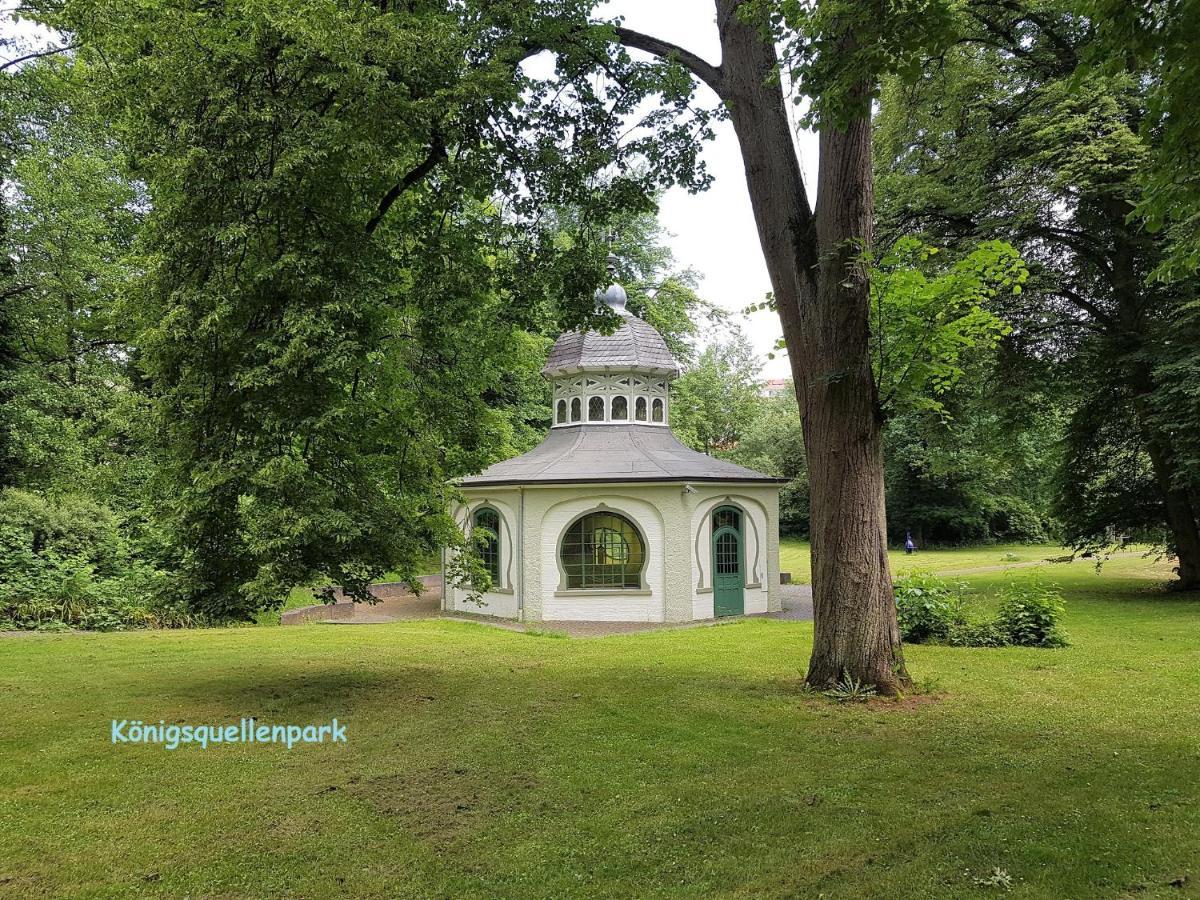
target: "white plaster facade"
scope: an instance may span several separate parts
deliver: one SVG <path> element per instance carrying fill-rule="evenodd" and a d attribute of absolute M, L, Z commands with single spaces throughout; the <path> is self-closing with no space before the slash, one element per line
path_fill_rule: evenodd
<path fill-rule="evenodd" d="M 743 511 L 744 553 L 744 614 L 780 611 L 779 586 L 778 487 L 773 484 L 668 482 L 655 484 L 530 485 L 464 488 L 465 502 L 455 508 L 455 519 L 469 532 L 474 511 L 485 505 L 498 511 L 501 521 L 499 547 L 501 579 L 477 604 L 466 589 L 447 584 L 442 603 L 446 610 L 530 621 L 582 621 L 683 622 L 714 618 L 711 539 L 712 512 L 728 505 Z M 562 535 L 578 516 L 603 508 L 623 515 L 638 525 L 647 549 L 641 589 L 564 589 L 560 560 Z"/>

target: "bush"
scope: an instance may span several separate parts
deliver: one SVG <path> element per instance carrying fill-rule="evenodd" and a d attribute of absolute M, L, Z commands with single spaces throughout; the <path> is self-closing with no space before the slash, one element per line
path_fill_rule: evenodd
<path fill-rule="evenodd" d="M 118 522 L 111 512 L 84 497 L 53 497 L 9 488 L 0 492 L 0 622 L 20 628 L 45 630 L 73 627 L 95 630 L 114 630 L 155 625 L 165 612 L 160 598 L 166 596 L 167 576 L 134 556 L 120 530 Z"/>
<path fill-rule="evenodd" d="M 996 625 L 1011 644 L 1019 646 L 1040 647 L 1064 647 L 1067 642 L 1058 625 L 1065 608 L 1061 593 L 1056 586 L 1044 583 L 1036 570 L 1033 575 L 1020 581 L 1012 581 L 1004 593 Z"/>
<path fill-rule="evenodd" d="M 961 595 L 962 585 L 945 581 L 928 572 L 915 572 L 895 582 L 894 588 L 898 620 L 902 640 L 912 643 L 946 640 L 954 627 L 965 623 Z"/>
<path fill-rule="evenodd" d="M 945 642 L 951 646 L 962 647 L 1002 647 L 1010 644 L 1006 633 L 997 622 L 986 622 L 976 623 L 965 622 L 952 625 Z"/>

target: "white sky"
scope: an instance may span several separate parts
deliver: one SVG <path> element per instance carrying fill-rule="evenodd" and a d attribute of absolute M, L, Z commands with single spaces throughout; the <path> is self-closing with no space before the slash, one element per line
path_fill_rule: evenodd
<path fill-rule="evenodd" d="M 774 360 L 766 359 L 780 333 L 776 313 L 766 311 L 743 317 L 739 311 L 763 299 L 770 289 L 747 193 L 739 147 L 729 122 L 715 123 L 716 137 L 703 150 L 703 157 L 714 180 L 710 190 L 696 195 L 674 188 L 663 196 L 659 218 L 669 235 L 669 243 L 680 266 L 694 269 L 702 278 L 700 294 L 731 312 L 751 339 L 763 365 L 763 378 L 789 376 L 787 359 L 778 353 Z M 609 0 L 598 7 L 597 14 L 606 17 L 623 16 L 627 27 L 673 42 L 713 62 L 719 61 L 719 46 L 712 0 Z M 817 162 L 817 139 L 811 132 L 797 132 L 797 144 L 811 199 Z M 40 35 L 27 23 L 16 24 L 6 15 L 0 21 L 0 35 L 18 36 L 36 46 L 49 43 L 44 31 Z M 699 87 L 701 100 L 715 106 L 716 98 L 705 85 Z"/>

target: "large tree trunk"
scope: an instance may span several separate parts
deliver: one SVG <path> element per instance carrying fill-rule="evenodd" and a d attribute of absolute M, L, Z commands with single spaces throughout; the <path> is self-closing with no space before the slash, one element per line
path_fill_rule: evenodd
<path fill-rule="evenodd" d="M 1154 440 L 1148 440 L 1147 447 L 1157 481 L 1162 491 L 1167 523 L 1171 533 L 1178 562 L 1177 568 L 1178 580 L 1174 587 L 1181 590 L 1200 589 L 1200 528 L 1190 493 L 1175 482 L 1176 470 L 1171 454 Z"/>
<path fill-rule="evenodd" d="M 808 684 L 823 689 L 847 676 L 891 695 L 910 687 L 901 652 L 886 547 L 881 421 L 870 363 L 868 323 L 869 301 L 867 276 L 854 262 L 871 241 L 873 208 L 870 120 L 855 121 L 845 130 L 824 129 L 821 136 L 818 210 L 811 211 L 778 78 L 776 50 L 757 23 L 744 23 L 738 15 L 746 0 L 715 0 L 723 60 L 718 67 L 667 41 L 619 27 L 616 34 L 625 45 L 677 60 L 713 88 L 727 106 L 741 149 L 751 202 L 789 356 L 802 417 L 812 496 L 811 518 L 815 637 L 808 675 Z"/>
<path fill-rule="evenodd" d="M 1117 302 L 1116 319 L 1110 326 L 1125 367 L 1125 377 L 1132 394 L 1137 425 L 1162 497 L 1166 522 L 1178 560 L 1176 589 L 1200 589 L 1200 521 L 1189 489 L 1179 483 L 1179 474 L 1171 438 L 1156 423 L 1152 408 L 1152 397 L 1157 387 L 1154 376 L 1146 365 L 1146 344 L 1150 327 L 1147 316 L 1148 299 L 1145 286 L 1136 265 L 1140 236 L 1134 234 L 1128 219 L 1135 209 L 1128 200 L 1113 198 L 1100 205 L 1113 233 L 1113 246 L 1109 261 L 1109 275 Z"/>
<path fill-rule="evenodd" d="M 1200 589 L 1200 522 L 1190 492 L 1178 483 L 1178 469 L 1169 439 L 1154 423 L 1149 409 L 1150 395 L 1154 387 L 1150 377 L 1144 370 L 1137 370 L 1130 379 L 1135 393 L 1135 409 L 1141 434 L 1163 502 L 1166 522 L 1178 560 L 1177 570 L 1178 580 L 1173 586 L 1181 590 Z"/>
<path fill-rule="evenodd" d="M 870 362 L 868 277 L 854 261 L 871 242 L 873 209 L 870 120 L 855 120 L 844 130 L 826 128 L 821 131 L 817 211 L 811 214 L 785 110 L 785 98 L 775 75 L 777 61 L 774 47 L 734 14 L 740 0 L 716 0 L 723 55 L 721 87 L 742 152 L 751 201 L 783 329 L 801 411 L 811 489 L 811 524 L 815 635 L 807 683 L 822 689 L 848 676 L 892 695 L 910 686 L 901 650 L 887 553 L 881 422 Z"/>

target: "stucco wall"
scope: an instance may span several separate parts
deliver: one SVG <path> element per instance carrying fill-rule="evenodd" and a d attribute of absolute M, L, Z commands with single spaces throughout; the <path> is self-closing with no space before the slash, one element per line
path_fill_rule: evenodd
<path fill-rule="evenodd" d="M 690 542 L 692 616 L 696 619 L 713 618 L 711 523 L 713 511 L 722 506 L 730 506 L 740 509 L 743 515 L 744 564 L 745 568 L 744 597 L 744 612 L 750 614 L 780 611 L 781 603 L 778 587 L 778 490 L 773 487 L 746 485 L 706 485 L 698 487 L 692 498 L 688 528 Z"/>
<path fill-rule="evenodd" d="M 491 591 L 484 593 L 478 603 L 469 599 L 469 592 L 447 584 L 444 589 L 443 610 L 510 618 L 520 618 L 518 586 L 519 580 L 517 537 L 520 492 L 513 490 L 498 490 L 471 497 L 466 504 L 457 505 L 453 511 L 454 519 L 468 533 L 476 511 L 485 505 L 494 509 L 500 514 L 500 578 Z"/>
<path fill-rule="evenodd" d="M 641 497 L 615 490 L 611 492 L 582 492 L 577 488 L 555 488 L 529 491 L 526 499 L 527 523 L 540 522 L 543 539 L 540 546 L 541 578 L 539 589 L 541 619 L 555 621 L 626 621 L 663 622 L 666 593 L 665 553 L 666 532 L 657 490 Z M 581 515 L 597 511 L 609 511 L 623 515 L 639 528 L 645 544 L 646 556 L 641 589 L 620 591 L 567 590 L 558 557 L 558 547 L 568 526 Z"/>
<path fill-rule="evenodd" d="M 710 525 L 712 509 L 727 503 L 744 511 L 745 566 L 746 570 L 745 613 L 779 611 L 778 570 L 778 491 L 774 486 L 697 484 L 688 492 L 681 483 L 660 485 L 552 486 L 495 489 L 477 488 L 464 491 L 467 502 L 454 510 L 456 519 L 465 526 L 479 505 L 490 505 L 502 515 L 501 559 L 502 592 L 488 592 L 483 609 L 469 603 L 464 592 L 447 585 L 445 609 L 539 621 L 564 620 L 681 622 L 712 617 Z M 565 591 L 557 550 L 566 527 L 581 514 L 606 508 L 630 518 L 642 532 L 648 554 L 641 589 L 630 591 Z M 524 521 L 524 542 L 520 548 L 514 542 Z"/>

